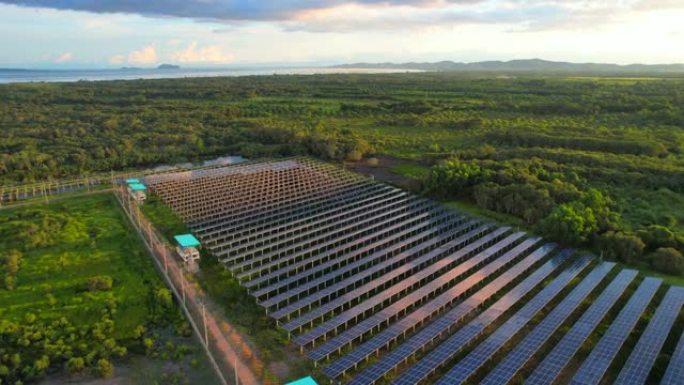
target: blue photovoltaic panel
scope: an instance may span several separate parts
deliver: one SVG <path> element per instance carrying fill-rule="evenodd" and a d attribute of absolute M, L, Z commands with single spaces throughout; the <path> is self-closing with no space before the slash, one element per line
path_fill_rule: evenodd
<path fill-rule="evenodd" d="M 473 225 L 472 221 L 464 224 L 463 217 L 455 217 L 447 215 L 419 223 L 419 224 L 394 235 L 348 254 L 310 267 L 295 275 L 280 280 L 263 288 L 254 291 L 250 294 L 259 297 L 274 292 L 313 276 L 317 273 L 329 271 L 321 276 L 307 281 L 276 295 L 258 302 L 265 307 L 269 307 L 283 302 L 337 278 L 345 274 L 356 270 L 360 272 L 361 268 L 384 256 L 386 256 L 405 245 L 420 241 L 424 247 L 444 239 L 441 234 L 457 234 Z M 379 266 L 369 266 L 363 271 L 375 268 L 381 270 L 387 267 L 386 263 Z M 414 234 L 420 230 L 425 230 L 420 233 L 409 238 L 403 239 L 408 235 Z M 369 251 L 374 253 L 368 255 L 363 255 Z M 348 260 L 353 261 L 346 264 L 342 263 Z M 250 287 L 247 281 L 244 286 Z"/>
<path fill-rule="evenodd" d="M 542 361 L 524 382 L 529 385 L 549 385 L 553 383 L 568 363 L 593 331 L 604 318 L 608 312 L 637 275 L 637 270 L 622 270 L 618 275 L 592 304 L 589 308 L 554 347 L 551 352 L 546 355 Z"/>
<path fill-rule="evenodd" d="M 311 358 L 318 360 L 315 356 L 324 350 L 332 352 L 352 341 L 365 331 L 384 321 L 398 311 L 402 311 L 415 302 L 429 295 L 432 290 L 437 290 L 450 281 L 465 272 L 465 268 L 461 271 L 457 268 L 467 264 L 472 260 L 468 259 L 453 270 L 438 277 L 420 289 L 402 298 L 390 306 L 377 313 L 320 346 L 317 350 L 319 353 L 310 354 Z M 295 337 L 294 341 L 301 346 L 306 345 L 325 335 L 329 332 L 341 326 L 354 319 L 373 307 L 368 307 L 371 302 L 367 300 L 347 311 L 319 325 L 305 334 Z M 457 251 L 457 254 L 466 255 L 506 232 L 510 228 L 501 228 L 474 242 Z M 381 292 L 378 298 L 389 299 L 383 296 L 385 292 Z M 496 245 L 491 247 L 496 248 Z"/>
<path fill-rule="evenodd" d="M 549 338 L 567 318 L 592 291 L 616 264 L 605 262 L 594 270 L 548 315 L 497 365 L 493 371 L 488 374 L 481 384 L 486 385 L 498 385 L 507 384 Z"/>
<path fill-rule="evenodd" d="M 500 252 L 504 244 L 522 233 L 516 233 L 492 246 L 448 272 L 432 279 L 429 284 L 423 286 L 417 290 L 330 340 L 324 343 L 319 347 L 309 353 L 309 357 L 315 360 L 321 360 L 353 340 L 376 327 L 381 325 L 396 316 L 400 316 L 404 312 L 413 304 L 432 297 L 449 283 L 465 272 L 487 261 L 490 256 Z M 480 270 L 430 301 L 413 312 L 402 320 L 402 325 L 409 323 L 416 324 L 421 322 L 433 315 L 445 306 L 461 297 L 465 292 L 504 265 L 502 258 L 495 260 Z M 386 328 L 382 333 L 389 333 Z M 390 341 L 382 341 L 387 344 Z"/>
<path fill-rule="evenodd" d="M 229 261 L 239 259 L 245 260 L 231 265 L 230 269 L 241 269 L 238 278 L 244 278 L 265 270 L 285 260 L 292 260 L 298 255 L 310 253 L 321 253 L 342 242 L 355 239 L 372 231 L 380 231 L 392 225 L 403 222 L 408 222 L 427 217 L 437 213 L 429 202 L 421 200 L 412 200 L 407 203 L 382 211 L 373 211 L 374 215 L 370 217 L 360 219 L 352 223 L 343 223 L 344 226 L 337 227 L 333 224 L 324 232 L 310 231 L 314 234 L 296 234 L 276 244 L 267 244 L 258 249 L 253 249 L 237 255 L 227 255 L 229 250 L 221 251 L 215 253 L 218 258 L 224 258 Z"/>
<path fill-rule="evenodd" d="M 456 323 L 463 319 L 477 309 L 484 301 L 497 293 L 506 283 L 513 280 L 528 268 L 541 259 L 552 249 L 552 245 L 538 249 L 543 251 L 534 253 L 529 256 L 492 282 L 420 331 L 391 352 L 381 360 L 354 378 L 351 384 L 369 384 L 375 381 L 394 368 L 400 363 L 430 343 Z M 333 378 L 337 376 L 374 352 L 419 325 L 426 313 L 421 308 L 377 335 L 354 351 L 323 370 L 325 374 Z M 529 245 L 520 244 L 521 249 L 515 248 L 510 251 L 500 258 L 506 260 L 528 249 L 536 243 L 539 239 L 532 239 Z M 552 269 L 553 263 L 549 263 L 545 268 Z M 494 310 L 489 314 L 494 317 Z"/>
<path fill-rule="evenodd" d="M 661 382 L 661 385 L 680 385 L 684 384 L 684 333 L 683 333 L 673 354 L 670 358 L 670 362 L 668 366 L 667 370 Z"/>
<path fill-rule="evenodd" d="M 342 308 L 348 303 L 355 300 L 369 291 L 390 281 L 395 277 L 403 273 L 414 270 L 432 258 L 433 253 L 428 253 L 427 255 L 409 262 L 387 274 L 381 276 L 360 287 L 349 292 L 287 323 L 283 326 L 287 331 L 292 331 L 337 309 Z M 459 262 L 466 256 L 462 253 L 456 253 L 434 261 L 429 265 L 392 285 L 363 303 L 364 308 L 372 308 L 401 293 L 406 291 L 416 285 L 449 266 Z M 513 242 L 516 238 L 512 236 L 505 242 Z"/>
<path fill-rule="evenodd" d="M 473 320 L 446 340 L 442 342 L 433 350 L 400 376 L 394 383 L 408 385 L 419 383 L 424 380 L 432 373 L 441 367 L 464 349 L 488 327 L 533 289 L 565 261 L 568 256 L 572 254 L 573 250 L 565 250 L 538 269 Z M 506 278 L 512 271 L 516 270 L 517 264 L 499 279 Z M 515 273 L 523 273 L 525 269 L 520 269 Z"/>
<path fill-rule="evenodd" d="M 627 361 L 617 377 L 616 383 L 623 385 L 640 385 L 645 383 L 648 377 L 654 363 L 684 303 L 684 287 L 676 287 L 672 286 L 668 291 L 665 297 L 659 306 L 629 357 Z"/>
<path fill-rule="evenodd" d="M 333 294 L 357 283 L 370 276 L 384 265 L 393 265 L 402 263 L 412 255 L 422 250 L 426 246 L 421 244 L 403 252 L 391 258 L 381 265 L 362 271 L 352 276 L 314 293 L 302 299 L 275 311 L 270 314 L 273 318 L 280 319 L 301 309 L 309 307 L 311 303 L 316 303 L 321 300 L 329 297 Z M 427 263 L 433 258 L 437 258 L 442 251 L 459 248 L 469 240 L 483 234 L 490 229 L 488 226 L 480 226 L 479 228 L 472 230 L 465 234 L 440 246 L 417 259 L 420 264 Z M 444 238 L 449 237 L 445 233 Z"/>
<path fill-rule="evenodd" d="M 626 340 L 637 323 L 641 315 L 651 301 L 661 284 L 663 280 L 649 277 L 645 279 L 616 318 L 611 324 L 609 328 L 573 376 L 571 383 L 573 385 L 598 385 Z"/>
<path fill-rule="evenodd" d="M 568 268 L 563 271 L 548 285 L 538 293 L 515 314 L 482 343 L 460 361 L 444 376 L 440 380 L 439 384 L 460 384 L 466 381 L 480 368 L 509 340 L 528 323 L 550 302 L 590 263 L 591 257 L 585 256 L 578 259 Z"/>

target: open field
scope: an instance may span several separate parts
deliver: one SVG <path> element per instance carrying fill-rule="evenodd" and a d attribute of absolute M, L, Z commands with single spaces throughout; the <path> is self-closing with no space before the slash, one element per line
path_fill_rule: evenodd
<path fill-rule="evenodd" d="M 162 213 L 161 200 L 200 238 L 205 252 L 199 279 L 226 308 L 227 314 L 251 334 L 261 354 L 280 361 L 279 350 L 292 353 L 292 343 L 319 366 L 308 370 L 321 381 L 328 379 L 357 385 L 437 383 L 441 384 L 574 383 L 679 383 L 677 370 L 684 360 L 683 326 L 684 289 L 614 263 L 601 260 L 503 225 L 496 225 L 449 210 L 438 204 L 330 165 L 303 157 L 244 164 L 192 173 L 149 175 L 143 179 L 155 196 L 150 212 Z M 285 330 L 293 342 L 262 343 Z M 273 322 L 259 315 L 260 306 L 272 320 L 278 320 L 278 333 Z"/>
<path fill-rule="evenodd" d="M 111 360 L 132 376 L 117 377 L 125 383 L 138 383 L 129 361 L 133 357 L 147 362 L 146 366 L 163 366 L 166 361 L 173 361 L 167 375 L 177 376 L 180 381 L 202 378 L 212 383 L 216 381 L 196 341 L 189 336 L 186 323 L 173 304 L 159 300 L 166 290 L 138 239 L 128 226 L 111 194 L 102 193 L 61 199 L 48 204 L 38 201 L 32 204 L 0 210 L 0 244 L 5 262 L 0 266 L 4 285 L 0 290 L 0 323 L 5 344 L 0 365 L 9 371 L 0 373 L 2 381 L 23 378 L 30 380 L 61 372 L 66 362 L 82 355 L 85 368 L 70 370 L 80 377 L 88 373 L 99 359 Z M 23 361 L 16 368 L 5 359 L 16 351 Z M 67 342 L 68 353 L 42 346 L 42 342 L 60 345 Z M 46 336 L 34 335 L 27 344 L 20 335 L 34 329 Z M 10 266 L 9 255 L 19 256 L 16 269 Z M 38 367 L 31 362 L 45 356 L 46 364 Z M 194 368 L 187 364 L 192 360 L 197 361 Z M 144 339 L 148 339 L 150 346 L 144 346 Z M 23 369 L 28 364 L 31 370 Z"/>

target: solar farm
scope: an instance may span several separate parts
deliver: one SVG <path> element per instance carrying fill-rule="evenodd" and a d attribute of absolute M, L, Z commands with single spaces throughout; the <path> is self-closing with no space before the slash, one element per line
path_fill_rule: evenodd
<path fill-rule="evenodd" d="M 652 370 L 661 352 L 671 356 L 659 384 L 684 384 L 684 337 L 681 326 L 684 287 L 666 287 L 660 279 L 640 276 L 635 270 L 622 268 L 506 226 L 498 226 L 460 214 L 430 200 L 331 165 L 305 158 L 292 158 L 181 172 L 170 172 L 143 177 L 145 185 L 186 222 L 208 252 L 222 262 L 293 341 L 320 369 L 319 382 L 362 384 L 474 383 L 491 384 L 523 383 L 530 384 L 597 384 L 601 383 L 642 384 L 652 380 Z"/>

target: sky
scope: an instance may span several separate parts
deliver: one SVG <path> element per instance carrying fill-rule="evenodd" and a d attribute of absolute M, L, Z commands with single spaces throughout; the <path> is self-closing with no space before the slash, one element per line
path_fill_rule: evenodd
<path fill-rule="evenodd" d="M 537 58 L 561 61 L 619 63 L 684 63 L 684 0 L 291 0 L 0 0 L 0 68 L 118 68 L 124 66 L 151 67 L 163 63 L 179 64 L 184 67 L 262 65 L 323 65 L 360 62 L 457 61 L 464 62 Z"/>

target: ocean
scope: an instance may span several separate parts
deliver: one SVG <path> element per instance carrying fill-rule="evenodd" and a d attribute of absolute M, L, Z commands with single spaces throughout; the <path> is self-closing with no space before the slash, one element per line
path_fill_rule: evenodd
<path fill-rule="evenodd" d="M 0 83 L 55 82 L 95 81 L 176 78 L 201 77 L 234 76 L 286 74 L 300 74 L 304 75 L 313 74 L 348 73 L 383 73 L 416 72 L 421 71 L 409 71 L 401 69 L 365 69 L 320 67 L 284 68 L 247 68 L 203 69 L 182 68 L 178 69 L 126 69 L 76 70 L 36 70 L 14 69 L 0 69 Z"/>

